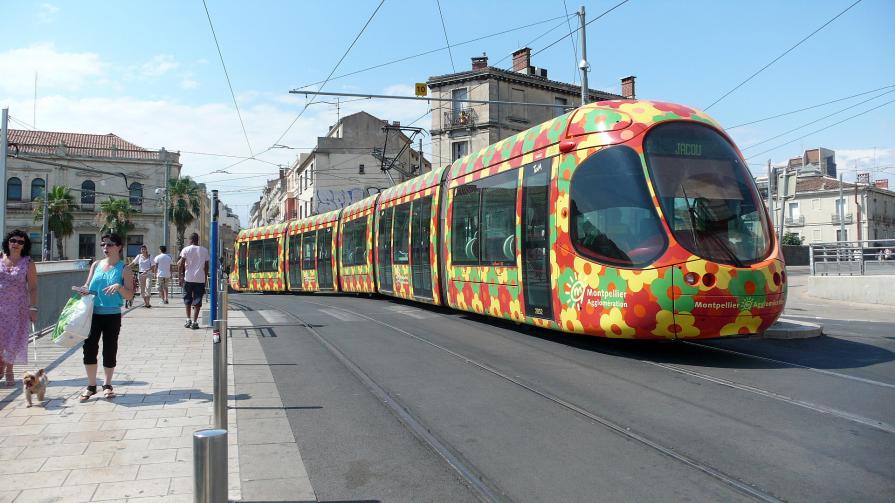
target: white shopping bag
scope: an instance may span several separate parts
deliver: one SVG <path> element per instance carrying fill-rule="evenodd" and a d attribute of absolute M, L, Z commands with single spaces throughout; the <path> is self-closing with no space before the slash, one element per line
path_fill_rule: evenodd
<path fill-rule="evenodd" d="M 66 347 L 71 347 L 83 341 L 88 337 L 90 332 L 93 312 L 94 295 L 76 295 L 71 298 L 63 309 L 53 333 L 52 338 L 53 342 Z"/>

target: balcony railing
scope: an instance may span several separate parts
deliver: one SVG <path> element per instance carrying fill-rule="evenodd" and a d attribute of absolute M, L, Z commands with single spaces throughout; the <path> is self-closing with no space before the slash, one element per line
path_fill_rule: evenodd
<path fill-rule="evenodd" d="M 474 109 L 470 107 L 466 107 L 458 110 L 453 110 L 448 112 L 444 112 L 443 117 L 443 128 L 461 128 L 465 127 L 470 128 L 474 127 L 478 119 L 477 114 Z"/>
<path fill-rule="evenodd" d="M 851 224 L 853 221 L 853 214 L 849 213 L 844 215 L 844 217 L 840 217 L 839 213 L 835 213 L 831 215 L 831 220 L 833 224 L 841 224 L 839 223 Z"/>
<path fill-rule="evenodd" d="M 794 216 L 787 216 L 785 219 L 785 225 L 790 226 L 805 226 L 805 217 L 802 215 L 792 217 Z"/>

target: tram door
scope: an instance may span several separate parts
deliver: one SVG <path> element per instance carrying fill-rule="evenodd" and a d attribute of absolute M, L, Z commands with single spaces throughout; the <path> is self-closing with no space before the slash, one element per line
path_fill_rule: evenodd
<path fill-rule="evenodd" d="M 318 231 L 317 258 L 317 273 L 318 283 L 320 290 L 334 290 L 332 267 L 332 236 L 333 228 L 331 227 Z"/>
<path fill-rule="evenodd" d="M 301 234 L 289 236 L 288 241 L 289 248 L 288 259 L 288 290 L 301 290 L 303 287 L 301 275 L 301 255 L 302 251 L 301 242 Z"/>
<path fill-rule="evenodd" d="M 526 316 L 552 319 L 551 289 L 549 255 L 549 188 L 551 159 L 545 159 L 525 166 L 523 183 L 522 220 L 522 246 L 523 288 Z"/>
<path fill-rule="evenodd" d="M 247 274 L 248 260 L 247 256 L 248 250 L 248 243 L 240 243 L 238 254 L 238 282 L 240 288 L 248 288 Z"/>
<path fill-rule="evenodd" d="M 415 297 L 432 298 L 430 246 L 431 200 L 430 196 L 412 202 L 411 219 L 411 264 L 413 293 Z"/>
<path fill-rule="evenodd" d="M 310 232 L 305 232 L 302 236 L 302 265 L 301 269 L 304 271 L 314 271 L 316 267 L 315 256 L 316 258 L 316 245 L 317 231 Z"/>
<path fill-rule="evenodd" d="M 379 289 L 388 292 L 392 292 L 393 287 L 392 274 L 392 232 L 393 208 L 389 208 L 380 212 L 379 222 L 379 231 L 377 247 L 378 252 L 377 261 L 377 268 L 379 275 Z"/>

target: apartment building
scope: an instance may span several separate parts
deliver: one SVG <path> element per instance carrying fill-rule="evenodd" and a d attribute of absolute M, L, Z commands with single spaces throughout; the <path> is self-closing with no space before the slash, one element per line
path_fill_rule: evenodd
<path fill-rule="evenodd" d="M 528 106 L 517 104 L 475 104 L 459 102 L 442 102 L 432 112 L 432 159 L 438 165 L 444 165 L 477 150 L 562 114 L 580 105 L 582 87 L 547 79 L 547 69 L 531 66 L 531 49 L 523 48 L 513 53 L 513 65 L 511 70 L 489 67 L 487 56 L 472 57 L 472 68 L 467 71 L 430 77 L 427 82 L 433 98 L 442 98 L 538 103 L 550 106 Z M 589 89 L 589 101 L 635 98 L 635 76 L 622 78 L 621 95 Z"/>
<path fill-rule="evenodd" d="M 163 242 L 163 195 L 154 191 L 166 187 L 165 176 L 166 164 L 172 177 L 179 177 L 182 167 L 178 154 L 161 149 L 157 151 L 144 149 L 113 134 L 90 134 L 10 129 L 6 181 L 6 230 L 18 228 L 29 232 L 32 242 L 32 253 L 36 259 L 40 259 L 42 246 L 42 223 L 34 221 L 34 206 L 48 187 L 61 186 L 69 188 L 75 202 L 73 210 L 74 232 L 71 236 L 53 238 L 63 240 L 63 257 L 59 256 L 55 242 L 50 247 L 51 259 L 93 258 L 102 255 L 99 247 L 101 222 L 97 221 L 100 204 L 110 198 L 127 199 L 136 211 L 131 220 L 135 227 L 127 236 L 126 250 L 127 256 L 136 256 L 142 243 L 154 248 Z M 174 227 L 169 227 L 169 242 L 174 243 Z"/>

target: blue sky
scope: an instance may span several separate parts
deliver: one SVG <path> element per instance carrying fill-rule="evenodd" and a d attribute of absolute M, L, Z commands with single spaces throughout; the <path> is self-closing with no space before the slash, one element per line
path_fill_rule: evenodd
<path fill-rule="evenodd" d="M 0 106 L 9 107 L 13 128 L 115 134 L 144 147 L 182 151 L 183 172 L 219 190 L 245 223 L 249 205 L 257 199 L 266 176 L 276 174 L 278 164 L 289 165 L 300 150 L 275 149 L 213 175 L 241 159 L 203 154 L 250 156 L 201 0 L 147 2 L 3 2 L 4 35 L 0 41 Z M 895 1 L 864 0 L 707 111 L 727 127 L 879 89 L 868 94 L 729 131 L 758 174 L 768 160 L 778 163 L 816 145 L 834 149 L 848 179 L 858 170 L 895 181 L 895 102 L 895 58 Z M 704 108 L 852 4 L 854 0 L 795 1 L 671 1 L 631 0 L 588 26 L 589 85 L 619 93 L 619 78 L 636 74 L 638 98 L 671 101 Z M 296 148 L 311 147 L 337 118 L 333 104 L 313 104 L 286 133 L 307 100 L 287 91 L 326 78 L 380 1 L 278 2 L 206 1 L 254 153 L 263 152 L 276 142 Z M 471 57 L 487 52 L 491 66 L 509 67 L 509 53 L 527 44 L 534 51 L 533 65 L 548 69 L 551 79 L 577 83 L 575 44 L 568 38 L 538 53 L 571 30 L 559 16 L 578 9 L 581 0 L 491 2 L 443 0 L 444 30 L 436 1 L 386 0 L 354 47 L 334 73 L 338 75 L 445 46 L 445 32 L 451 45 L 533 23 L 539 24 L 362 73 L 330 81 L 323 90 L 411 96 L 414 83 L 438 75 L 469 69 Z M 426 103 L 377 100 L 342 104 L 341 114 L 366 110 L 381 118 L 430 126 Z M 584 2 L 590 20 L 615 5 L 617 1 Z M 845 108 L 847 110 L 806 127 L 799 127 Z M 38 74 L 37 102 L 34 98 L 34 72 Z M 795 128 L 776 140 L 751 146 Z M 879 107 L 850 121 L 845 118 Z"/>

